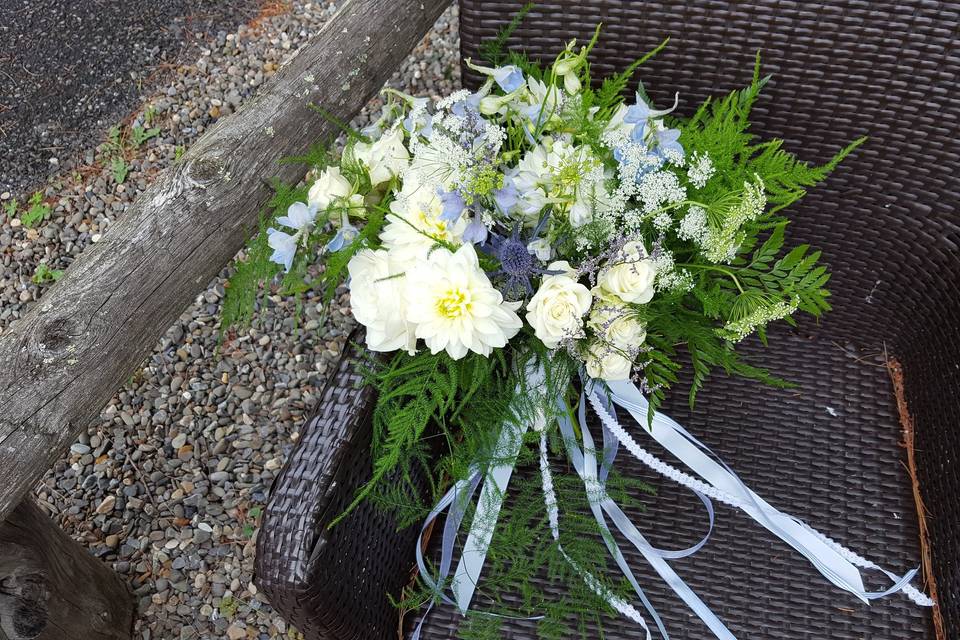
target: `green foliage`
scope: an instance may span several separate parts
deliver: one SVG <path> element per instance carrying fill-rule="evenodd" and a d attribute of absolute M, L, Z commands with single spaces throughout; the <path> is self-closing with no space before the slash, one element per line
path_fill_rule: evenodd
<path fill-rule="evenodd" d="M 31 279 L 33 283 L 40 285 L 58 281 L 63 277 L 64 273 L 62 270 L 53 270 L 45 263 L 40 263 Z"/>
<path fill-rule="evenodd" d="M 263 286 L 275 278 L 282 270 L 281 266 L 269 260 L 272 251 L 268 244 L 266 229 L 274 224 L 274 220 L 292 204 L 305 199 L 307 189 L 290 187 L 276 180 L 272 184 L 275 193 L 267 205 L 268 213 L 260 217 L 257 233 L 252 234 L 245 250 L 245 258 L 236 263 L 235 271 L 228 281 L 225 290 L 225 295 L 221 311 L 221 334 L 231 327 L 238 326 L 242 327 L 249 326 L 254 314 L 257 299 Z"/>
<path fill-rule="evenodd" d="M 624 71 L 605 78 L 602 83 L 601 87 L 596 93 L 593 101 L 599 110 L 597 118 L 606 123 L 623 100 L 623 95 L 639 67 L 652 58 L 665 48 L 671 39 L 667 37 L 655 48 L 629 65 Z"/>
<path fill-rule="evenodd" d="M 125 160 L 122 155 L 116 155 L 111 158 L 110 161 L 111 174 L 114 180 L 118 184 L 122 184 L 125 180 L 129 172 L 129 168 L 127 165 Z"/>
<path fill-rule="evenodd" d="M 792 314 L 798 310 L 817 316 L 830 309 L 826 287 L 830 275 L 819 262 L 821 254 L 802 244 L 783 253 L 787 220 L 776 213 L 800 199 L 808 188 L 823 180 L 848 155 L 866 139 L 855 140 L 822 166 L 812 166 L 783 149 L 782 140 L 758 142 L 749 130 L 749 114 L 768 78 L 761 76 L 759 54 L 749 86 L 718 99 L 708 99 L 688 121 L 676 121 L 688 159 L 694 154 L 708 154 L 716 173 L 701 187 L 686 185 L 693 198 L 682 205 L 703 207 L 709 221 L 710 237 L 703 251 L 695 247 L 675 253 L 676 266 L 686 270 L 691 280 L 689 289 L 670 295 L 661 295 L 636 310 L 647 324 L 647 347 L 644 358 L 643 377 L 650 401 L 650 418 L 666 397 L 666 392 L 683 377 L 683 359 L 689 360 L 692 371 L 689 398 L 691 407 L 708 376 L 716 369 L 782 388 L 790 384 L 744 361 L 736 350 L 736 342 L 755 332 L 765 343 L 767 324 L 780 319 L 793 324 Z"/>
<path fill-rule="evenodd" d="M 365 142 L 370 142 L 369 138 L 365 136 L 354 128 L 319 105 L 311 103 L 307 106 L 336 127 L 350 139 Z M 321 146 L 326 149 L 326 144 Z"/>
<path fill-rule="evenodd" d="M 139 148 L 147 141 L 159 135 L 162 130 L 158 127 L 149 127 L 155 116 L 154 107 L 149 107 L 144 116 L 145 127 L 138 125 L 131 127 L 126 133 L 120 125 L 115 125 L 109 129 L 106 142 L 100 146 L 109 165 L 112 178 L 118 184 L 124 183 L 129 173 L 128 158 L 135 150 Z M 175 156 L 175 161 L 179 160 L 179 156 Z"/>
<path fill-rule="evenodd" d="M 161 131 L 161 129 L 157 127 L 146 129 L 140 126 L 134 126 L 131 131 L 130 141 L 135 148 L 142 146 L 146 141 L 158 135 Z"/>
<path fill-rule="evenodd" d="M 394 354 L 385 362 L 371 361 L 368 382 L 379 391 L 373 418 L 374 435 L 372 449 L 374 463 L 371 479 L 357 494 L 344 513 L 335 520 L 334 525 L 366 498 L 371 496 L 382 504 L 395 507 L 402 523 L 410 523 L 423 516 L 425 506 L 410 498 L 417 494 L 410 471 L 415 468 L 425 469 L 432 490 L 431 497 L 438 495 L 444 471 L 462 471 L 457 462 L 449 459 L 438 464 L 432 460 L 437 450 L 432 444 L 487 436 L 493 425 L 501 425 L 516 381 L 508 369 L 504 353 L 499 350 L 488 358 L 474 353 L 455 361 L 443 351 L 437 354 L 419 353 L 413 357 L 402 351 Z"/>
<path fill-rule="evenodd" d="M 784 300 L 799 298 L 799 308 L 812 315 L 818 316 L 832 308 L 826 299 L 831 294 L 824 288 L 830 277 L 825 266 L 817 264 L 821 254 L 818 250 L 811 252 L 807 244 L 797 246 L 774 262 L 784 243 L 784 223 L 777 225 L 761 247 L 755 251 L 749 263 L 743 257 L 734 262 L 740 282 L 747 288 L 747 292 L 759 292 Z M 731 314 L 731 319 L 739 319 L 749 314 L 753 310 L 748 307 Z"/>
<path fill-rule="evenodd" d="M 506 26 L 498 33 L 497 37 L 485 42 L 481 45 L 479 53 L 482 60 L 494 66 L 500 66 L 506 59 L 509 53 L 505 51 L 506 43 L 523 21 L 529 12 L 535 7 L 535 3 L 529 2 L 521 7 Z"/>
<path fill-rule="evenodd" d="M 15 199 L 11 199 L 1 205 L 6 216 L 11 219 L 15 217 L 18 209 L 18 201 Z"/>
<path fill-rule="evenodd" d="M 227 619 L 231 619 L 236 616 L 240 603 L 231 596 L 227 595 L 222 598 L 219 607 L 219 611 L 221 616 Z"/>
<path fill-rule="evenodd" d="M 326 167 L 332 160 L 328 145 L 323 143 L 316 143 L 311 145 L 306 153 L 302 155 L 284 158 L 280 160 L 280 164 L 303 164 L 313 168 L 318 169 Z"/>
<path fill-rule="evenodd" d="M 22 215 L 21 220 L 25 227 L 29 228 L 33 227 L 48 217 L 51 210 L 51 206 L 43 202 L 43 196 L 41 192 L 37 190 L 30 198 L 28 202 L 29 207 L 26 212 Z"/>

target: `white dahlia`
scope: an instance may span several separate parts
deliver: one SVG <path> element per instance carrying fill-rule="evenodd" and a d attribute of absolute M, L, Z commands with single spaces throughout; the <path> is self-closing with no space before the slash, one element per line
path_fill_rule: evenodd
<path fill-rule="evenodd" d="M 405 301 L 402 295 L 403 273 L 403 264 L 386 250 L 363 249 L 351 258 L 347 268 L 350 276 L 351 306 L 353 315 L 366 329 L 366 344 L 372 351 L 387 352 L 403 348 L 411 355 L 415 353 L 416 338 L 413 327 L 406 319 Z"/>
<path fill-rule="evenodd" d="M 505 302 L 500 292 L 495 289 L 479 265 L 477 255 L 472 245 L 466 244 L 453 253 L 445 249 L 437 249 L 407 272 L 404 285 L 407 319 L 416 325 L 416 337 L 424 339 L 431 352 L 435 354 L 444 350 L 454 359 L 461 359 L 470 351 L 489 356 L 493 348 L 501 348 L 520 330 L 522 322 L 515 312 L 515 306 Z"/>
<path fill-rule="evenodd" d="M 408 263 L 426 257 L 427 253 L 440 241 L 457 244 L 461 244 L 463 232 L 469 222 L 464 215 L 452 222 L 442 218 L 443 204 L 435 185 L 422 184 L 411 174 L 407 174 L 401 191 L 390 205 L 390 212 L 380 237 L 384 247 L 394 253 L 401 262 Z"/>

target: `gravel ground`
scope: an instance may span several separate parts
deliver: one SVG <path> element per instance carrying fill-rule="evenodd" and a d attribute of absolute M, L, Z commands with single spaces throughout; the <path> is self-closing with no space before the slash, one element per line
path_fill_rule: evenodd
<path fill-rule="evenodd" d="M 1 0 L 0 5 L 0 191 L 29 189 L 63 166 L 68 170 L 82 162 L 77 152 L 96 139 L 140 102 L 144 92 L 154 87 L 164 70 L 191 55 L 205 38 L 220 31 L 229 32 L 257 16 L 263 0 L 47 0 Z"/>
<path fill-rule="evenodd" d="M 252 582 L 253 556 L 261 511 L 272 481 L 298 437 L 298 428 L 341 351 L 352 322 L 344 292 L 326 309 L 315 295 L 305 300 L 306 323 L 296 335 L 292 325 L 292 301 L 273 294 L 254 328 L 231 336 L 217 352 L 218 316 L 226 269 L 166 333 L 148 360 L 39 485 L 36 495 L 67 531 L 120 573 L 136 592 L 140 610 L 136 639 L 228 638 L 232 640 L 300 637 L 274 612 Z M 35 228 L 26 228 L 19 218 L 4 218 L 0 227 L 0 333 L 40 296 L 47 285 L 32 282 L 41 261 L 52 271 L 65 269 L 85 247 L 99 238 L 158 173 L 213 122 L 246 101 L 266 78 L 333 14 L 336 4 L 295 1 L 290 11 L 214 39 L 193 64 L 176 67 L 169 84 L 131 115 L 131 124 L 142 124 L 148 111 L 161 134 L 126 153 L 130 173 L 121 185 L 110 174 L 105 146 L 84 151 L 85 171 L 58 174 L 43 190 L 51 214 Z M 456 7 L 448 11 L 389 84 L 419 95 L 447 93 L 459 85 Z"/>

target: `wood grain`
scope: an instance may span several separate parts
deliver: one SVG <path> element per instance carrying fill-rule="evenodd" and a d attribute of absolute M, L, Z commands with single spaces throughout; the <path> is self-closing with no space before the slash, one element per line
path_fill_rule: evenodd
<path fill-rule="evenodd" d="M 313 37 L 252 101 L 235 114 L 222 120 L 187 152 L 180 163 L 158 179 L 105 234 L 100 242 L 88 248 L 36 305 L 0 339 L 0 518 L 1 522 L 145 358 L 163 332 L 242 247 L 271 193 L 264 179 L 275 176 L 287 182 L 302 179 L 305 167 L 277 164 L 280 158 L 305 151 L 310 144 L 333 133 L 333 126 L 307 108 L 312 102 L 348 122 L 376 92 L 440 15 L 449 0 L 349 0 L 322 31 Z"/>
<path fill-rule="evenodd" d="M 30 498 L 22 502 L 0 526 L 0 640 L 130 640 L 135 607 L 132 593 L 118 576 L 65 534 Z"/>

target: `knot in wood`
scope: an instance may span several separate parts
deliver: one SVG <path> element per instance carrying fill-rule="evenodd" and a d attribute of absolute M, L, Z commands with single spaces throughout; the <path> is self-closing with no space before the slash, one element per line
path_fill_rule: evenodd
<path fill-rule="evenodd" d="M 72 322 L 67 318 L 59 318 L 45 324 L 38 337 L 40 349 L 49 353 L 65 352 L 71 344 L 71 336 L 70 331 L 72 327 Z"/>
<path fill-rule="evenodd" d="M 224 167 L 223 163 L 219 158 L 213 157 L 201 156 L 191 162 L 187 173 L 191 181 L 203 188 L 215 182 L 222 174 Z"/>

